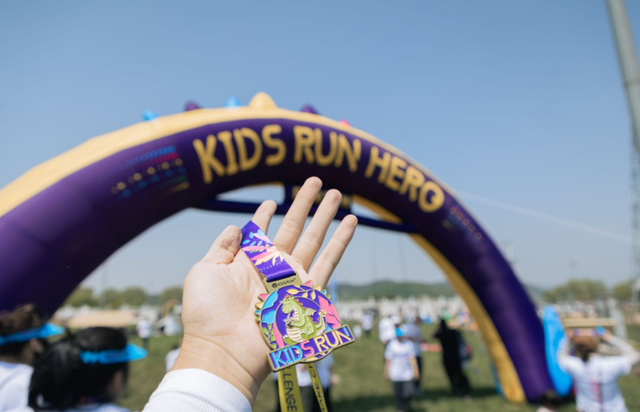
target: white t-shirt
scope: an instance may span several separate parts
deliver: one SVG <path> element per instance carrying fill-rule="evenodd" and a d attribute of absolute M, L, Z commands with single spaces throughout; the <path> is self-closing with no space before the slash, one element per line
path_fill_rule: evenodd
<path fill-rule="evenodd" d="M 4 412 L 12 409 L 26 406 L 28 399 L 28 392 L 31 376 L 33 372 L 33 367 L 23 364 L 17 364 L 5 362 L 0 362 L 0 412 Z"/>
<path fill-rule="evenodd" d="M 420 346 L 420 342 L 422 339 L 422 333 L 419 327 L 413 323 L 407 325 L 407 336 L 412 342 L 414 349 L 414 355 L 417 357 L 421 356 L 422 352 Z"/>
<path fill-rule="evenodd" d="M 314 364 L 316 367 L 323 388 L 329 388 L 331 385 L 331 371 L 330 369 L 333 364 L 333 357 L 331 354 L 319 361 Z M 308 387 L 312 386 L 312 381 L 308 371 L 305 364 L 297 364 L 296 368 L 298 383 L 300 387 Z"/>
<path fill-rule="evenodd" d="M 412 342 L 408 340 L 401 342 L 394 338 L 387 346 L 385 352 L 385 359 L 390 361 L 389 370 L 389 377 L 391 381 L 398 382 L 413 381 L 413 370 L 411 364 L 411 358 L 414 358 L 414 350 Z"/>
<path fill-rule="evenodd" d="M 371 330 L 373 326 L 373 316 L 369 314 L 363 314 L 361 318 L 361 322 L 362 326 L 365 331 Z"/>
<path fill-rule="evenodd" d="M 381 342 L 385 343 L 395 339 L 396 335 L 395 329 L 395 325 L 393 321 L 390 317 L 380 319 L 379 326 L 379 337 Z"/>
<path fill-rule="evenodd" d="M 586 363 L 579 358 L 572 356 L 566 356 L 559 358 L 559 364 L 561 368 L 572 376 L 576 390 L 576 399 L 577 409 L 586 412 L 627 412 L 626 406 L 617 384 L 618 377 L 629 373 L 632 366 L 628 358 L 622 356 L 604 357 L 592 355 Z"/>
<path fill-rule="evenodd" d="M 111 403 L 104 403 L 106 404 L 87 405 L 76 407 L 78 408 L 67 409 L 63 412 L 131 412 L 127 409 L 123 408 Z M 32 408 L 26 407 L 17 409 L 15 409 L 8 412 L 34 412 Z M 49 412 L 42 410 L 38 412 Z M 55 411 L 50 411 L 51 412 Z"/>
<path fill-rule="evenodd" d="M 148 319 L 141 319 L 138 324 L 137 327 L 139 337 L 143 339 L 149 338 L 151 334 L 151 328 L 152 326 Z"/>
<path fill-rule="evenodd" d="M 171 350 L 165 357 L 166 372 L 168 373 L 171 369 L 175 363 L 178 357 L 180 352 L 179 348 Z"/>

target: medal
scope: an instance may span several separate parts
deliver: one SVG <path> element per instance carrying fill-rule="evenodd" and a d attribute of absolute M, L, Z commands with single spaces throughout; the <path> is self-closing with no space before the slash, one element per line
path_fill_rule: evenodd
<path fill-rule="evenodd" d="M 353 342 L 354 338 L 348 325 L 341 325 L 338 313 L 326 290 L 315 286 L 309 281 L 303 284 L 300 278 L 261 229 L 251 221 L 241 229 L 243 235 L 241 247 L 261 274 L 268 293 L 260 295 L 256 307 L 256 318 L 266 344 L 273 350 L 267 355 L 273 372 L 278 371 L 281 402 L 282 407 L 291 406 L 291 400 L 285 397 L 290 387 L 297 386 L 294 364 L 306 362 L 322 411 L 326 409 L 319 378 L 313 363 L 325 357 L 335 349 Z"/>

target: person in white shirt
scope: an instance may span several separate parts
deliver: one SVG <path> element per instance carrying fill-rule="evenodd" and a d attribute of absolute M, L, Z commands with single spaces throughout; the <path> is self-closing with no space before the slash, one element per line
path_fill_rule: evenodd
<path fill-rule="evenodd" d="M 303 408 L 304 412 L 320 412 L 321 409 L 316 397 L 312 380 L 305 364 L 301 363 L 296 365 L 296 369 L 298 382 L 300 388 Z M 333 355 L 330 355 L 315 363 L 318 375 L 320 379 L 327 408 L 327 411 L 331 412 L 332 408 L 330 400 L 330 392 L 332 375 Z"/>
<path fill-rule="evenodd" d="M 148 344 L 152 331 L 152 325 L 150 321 L 146 317 L 142 317 L 138 323 L 136 328 L 138 335 L 142 340 L 144 349 L 148 351 Z"/>
<path fill-rule="evenodd" d="M 385 350 L 385 361 L 384 377 L 392 382 L 396 407 L 399 412 L 411 410 L 411 400 L 415 394 L 415 386 L 414 382 L 419 376 L 419 372 L 414 354 L 414 347 L 412 342 L 407 339 L 407 328 L 403 325 L 396 329 L 396 334 L 397 338 L 389 342 Z"/>
<path fill-rule="evenodd" d="M 368 338 L 371 336 L 371 331 L 373 327 L 373 317 L 371 313 L 367 311 L 363 313 L 360 320 L 365 337 Z"/>
<path fill-rule="evenodd" d="M 390 315 L 380 321 L 379 328 L 380 339 L 385 345 L 396 338 L 396 329 L 402 324 L 402 320 L 401 316 L 397 315 Z"/>
<path fill-rule="evenodd" d="M 32 366 L 39 354 L 44 350 L 47 337 L 62 333 L 62 328 L 54 325 L 45 323 L 43 314 L 33 305 L 25 305 L 17 308 L 13 311 L 0 314 L 0 412 L 4 412 L 12 409 L 26 406 L 30 379 L 33 370 Z"/>
<path fill-rule="evenodd" d="M 165 358 L 165 362 L 166 370 L 167 373 L 170 372 L 178 357 L 180 352 L 180 348 L 179 345 L 177 345 L 173 347 L 173 349 L 169 352 L 168 352 Z"/>
<path fill-rule="evenodd" d="M 271 372 L 267 359 L 268 348 L 255 321 L 254 306 L 259 295 L 266 292 L 261 276 L 244 253 L 240 253 L 241 231 L 237 226 L 229 226 L 221 233 L 202 260 L 191 269 L 185 280 L 182 315 L 184 330 L 184 338 L 178 360 L 151 397 L 143 412 L 250 412 L 260 386 Z M 304 282 L 311 280 L 317 285 L 325 287 L 353 236 L 357 225 L 357 217 L 347 215 L 338 226 L 324 250 L 316 257 L 340 204 L 341 194 L 336 190 L 327 191 L 305 232 L 302 233 L 309 212 L 322 186 L 320 179 L 313 177 L 308 179 L 298 192 L 278 231 L 272 239 L 274 244 Z M 256 211 L 251 220 L 266 233 L 277 206 L 274 201 L 266 201 Z"/>
<path fill-rule="evenodd" d="M 640 361 L 640 354 L 633 347 L 623 340 L 614 336 L 603 328 L 597 328 L 595 332 L 578 331 L 571 339 L 577 356 L 569 356 L 567 343 L 561 350 L 558 357 L 559 366 L 573 377 L 576 394 L 576 401 L 578 412 L 627 412 L 626 406 L 617 384 L 617 380 L 620 376 L 628 374 L 634 365 Z M 597 354 L 597 347 L 600 339 L 616 348 L 621 352 L 621 356 L 602 357 Z"/>
<path fill-rule="evenodd" d="M 425 341 L 420 327 L 422 320 L 419 316 L 415 316 L 414 321 L 407 325 L 407 338 L 412 342 L 414 350 L 414 356 L 415 356 L 419 374 L 418 378 L 414 381 L 415 385 L 416 392 L 418 395 L 421 391 L 422 360 L 422 353 L 421 344 Z"/>

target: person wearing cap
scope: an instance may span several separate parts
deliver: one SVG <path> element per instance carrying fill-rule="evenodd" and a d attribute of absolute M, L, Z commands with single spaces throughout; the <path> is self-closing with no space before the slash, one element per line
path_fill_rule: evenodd
<path fill-rule="evenodd" d="M 32 367 L 37 357 L 44 351 L 46 344 L 45 339 L 50 336 L 62 333 L 62 328 L 52 324 L 45 323 L 43 314 L 33 305 L 26 305 L 17 307 L 14 311 L 0 314 L 0 412 L 4 412 L 8 410 L 25 406 L 27 402 L 29 383 L 33 371 Z"/>
<path fill-rule="evenodd" d="M 595 330 L 576 330 L 571 338 L 576 356 L 569 356 L 569 346 L 567 342 L 562 346 L 558 358 L 558 365 L 573 377 L 576 394 L 577 410 L 581 412 L 598 412 L 602 411 L 615 412 L 628 412 L 625 403 L 617 384 L 617 379 L 621 376 L 629 374 L 633 366 L 640 361 L 640 353 L 625 341 L 612 335 L 611 333 L 600 327 Z M 597 354 L 598 346 L 601 340 L 618 349 L 621 355 L 604 357 Z"/>
<path fill-rule="evenodd" d="M 415 386 L 414 381 L 419 378 L 419 372 L 414 353 L 414 347 L 412 341 L 408 339 L 406 326 L 402 325 L 396 329 L 396 339 L 392 340 L 387 346 L 385 352 L 385 361 L 384 377 L 392 382 L 396 407 L 399 412 L 404 411 L 411 410 L 411 400 L 415 394 Z"/>
<path fill-rule="evenodd" d="M 105 327 L 86 328 L 73 335 L 68 336 L 50 346 L 35 363 L 30 385 L 28 399 L 28 407 L 15 409 L 10 412 L 53 411 L 78 412 L 82 411 L 101 412 L 127 412 L 127 409 L 122 408 L 113 403 L 126 387 L 128 372 L 128 362 L 145 358 L 147 352 L 140 347 L 127 343 L 127 338 L 121 330 Z"/>

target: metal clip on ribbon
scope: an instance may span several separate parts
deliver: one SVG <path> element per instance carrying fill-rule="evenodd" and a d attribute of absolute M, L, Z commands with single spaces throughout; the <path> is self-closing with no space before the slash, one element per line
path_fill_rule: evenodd
<path fill-rule="evenodd" d="M 317 371 L 313 363 L 327 356 L 331 351 L 355 341 L 350 329 L 347 325 L 342 326 L 336 309 L 326 291 L 319 287 L 314 287 L 311 281 L 303 284 L 300 278 L 261 229 L 251 221 L 242 228 L 243 237 L 241 247 L 261 274 L 268 293 L 259 296 L 260 301 L 256 303 L 256 317 L 267 345 L 272 349 L 268 356 L 269 362 L 274 372 L 278 370 L 280 403 L 283 411 L 290 410 L 303 410 L 294 365 L 298 363 L 306 363 L 321 410 L 327 411 L 326 405 Z"/>

